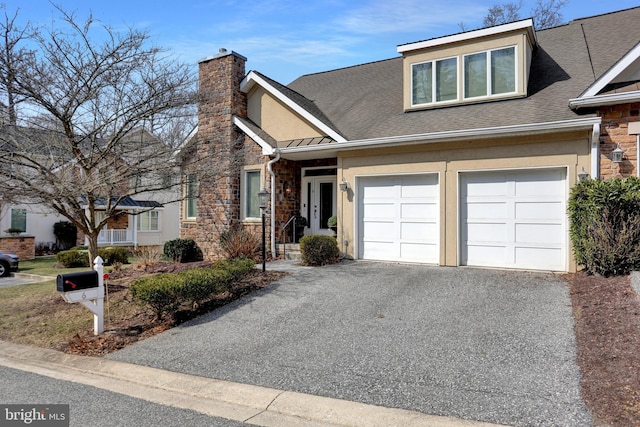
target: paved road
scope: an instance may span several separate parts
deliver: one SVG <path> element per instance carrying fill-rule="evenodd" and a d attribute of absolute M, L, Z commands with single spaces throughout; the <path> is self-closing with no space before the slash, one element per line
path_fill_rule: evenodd
<path fill-rule="evenodd" d="M 174 408 L 137 399 L 85 385 L 60 380 L 0 366 L 0 399 L 3 404 L 70 404 L 70 427 L 91 427 L 130 426 L 143 427 L 172 426 L 181 427 L 185 426 L 220 427 L 239 427 L 245 424 L 224 419 L 211 417 L 192 411 Z"/>
<path fill-rule="evenodd" d="M 592 423 L 581 399 L 572 318 L 567 286 L 556 275 L 464 268 L 453 268 L 359 262 L 346 262 L 339 265 L 317 268 L 295 268 L 295 273 L 276 284 L 187 324 L 113 354 L 108 358 L 201 376 L 427 413 L 519 426 L 584 426 Z M 277 269 L 291 264 L 271 264 L 269 268 Z"/>

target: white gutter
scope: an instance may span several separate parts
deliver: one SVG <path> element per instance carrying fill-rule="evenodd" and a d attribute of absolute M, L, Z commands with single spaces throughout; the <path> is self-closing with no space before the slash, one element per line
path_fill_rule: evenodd
<path fill-rule="evenodd" d="M 271 246 L 272 258 L 275 259 L 277 255 L 276 250 L 275 241 L 276 243 L 275 234 L 275 204 L 276 200 L 275 181 L 275 174 L 272 168 L 273 164 L 279 161 L 280 157 L 280 150 L 275 148 L 275 158 L 269 161 L 267 165 L 267 169 L 271 176 L 271 222 L 270 220 Z"/>
<path fill-rule="evenodd" d="M 631 103 L 640 101 L 640 92 L 636 91 L 631 92 L 627 92 L 610 94 L 570 99 L 569 102 L 569 107 L 574 110 L 581 108 L 595 107 L 609 105 L 614 105 L 622 103 Z"/>
<path fill-rule="evenodd" d="M 473 139 L 484 139 L 494 137 L 502 137 L 520 134 L 545 133 L 564 130 L 592 128 L 594 124 L 601 124 L 600 116 L 580 119 L 551 122 L 515 125 L 487 128 L 481 128 L 408 135 L 339 142 L 310 146 L 304 146 L 285 148 L 280 149 L 283 154 L 288 154 L 349 149 L 363 149 L 381 147 L 392 145 L 406 145 L 443 142 L 448 140 Z"/>

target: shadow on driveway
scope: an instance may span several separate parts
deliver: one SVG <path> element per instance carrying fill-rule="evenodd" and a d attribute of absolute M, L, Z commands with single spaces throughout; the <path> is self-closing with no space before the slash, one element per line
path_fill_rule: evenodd
<path fill-rule="evenodd" d="M 202 376 L 422 412 L 511 425 L 562 426 L 584 426 L 592 423 L 580 396 L 580 374 L 575 362 L 576 352 L 568 287 L 558 276 L 550 274 L 478 269 L 345 261 L 340 264 L 318 268 L 296 267 L 290 276 L 271 286 L 188 323 L 113 354 L 107 358 Z M 277 270 L 278 262 L 268 267 Z"/>

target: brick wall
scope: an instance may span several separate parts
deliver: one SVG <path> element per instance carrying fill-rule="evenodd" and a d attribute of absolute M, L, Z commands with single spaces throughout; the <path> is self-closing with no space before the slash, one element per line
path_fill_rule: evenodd
<path fill-rule="evenodd" d="M 0 250 L 14 253 L 18 255 L 21 260 L 29 260 L 35 258 L 35 237 L 31 236 L 18 236 L 16 237 L 6 237 L 0 238 Z"/>
<path fill-rule="evenodd" d="M 606 179 L 616 177 L 625 177 L 637 175 L 637 140 L 636 135 L 628 135 L 628 123 L 634 121 L 640 121 L 640 104 L 636 103 L 634 104 L 625 104 L 608 107 L 602 107 L 599 112 L 602 119 L 600 141 L 600 174 L 602 179 Z M 624 154 L 622 163 L 615 163 L 611 161 L 611 152 L 619 146 L 623 150 Z"/>

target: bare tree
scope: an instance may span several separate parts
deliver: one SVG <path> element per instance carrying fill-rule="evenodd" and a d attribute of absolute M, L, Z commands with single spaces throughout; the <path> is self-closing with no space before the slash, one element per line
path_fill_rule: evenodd
<path fill-rule="evenodd" d="M 175 144 L 165 144 L 144 130 L 153 122 L 158 129 L 170 122 L 179 123 L 195 100 L 195 78 L 189 67 L 172 59 L 162 50 L 149 44 L 149 35 L 134 28 L 122 33 L 96 21 L 91 16 L 81 21 L 57 6 L 62 21 L 47 28 L 35 28 L 33 34 L 34 54 L 12 56 L 18 65 L 10 82 L 15 93 L 23 98 L 29 115 L 21 119 L 27 126 L 5 126 L 0 129 L 0 178 L 14 198 L 44 205 L 68 219 L 88 238 L 90 259 L 97 255 L 98 237 L 109 218 L 119 214 L 124 204 L 133 197 L 151 195 L 175 185 L 180 185 L 180 180 L 165 179 L 174 173 Z"/>
<path fill-rule="evenodd" d="M 519 12 L 523 4 L 521 0 L 517 3 L 513 3 L 497 4 L 491 7 L 488 12 L 483 21 L 483 27 L 489 27 L 519 20 L 520 18 Z"/>
<path fill-rule="evenodd" d="M 18 10 L 12 15 L 7 14 L 6 7 L 4 4 L 0 4 L 0 9 L 4 9 L 4 21 L 0 21 L 0 91 L 4 96 L 6 100 L 6 113 L 10 124 L 15 125 L 17 121 L 17 105 L 24 100 L 16 91 L 14 86 L 15 74 L 18 72 L 17 67 L 23 62 L 24 58 L 33 53 L 25 48 L 20 46 L 20 44 L 31 37 L 33 29 L 31 24 L 27 23 L 24 27 L 19 27 L 16 22 L 18 15 Z"/>
<path fill-rule="evenodd" d="M 559 25 L 563 23 L 563 17 L 560 10 L 568 4 L 568 0 L 537 0 L 536 7 L 531 11 L 538 29 L 544 29 Z"/>
<path fill-rule="evenodd" d="M 568 0 L 537 0 L 536 5 L 531 11 L 530 15 L 532 16 L 536 24 L 536 29 L 545 29 L 562 24 L 563 17 L 560 10 L 568 4 Z M 488 10 L 488 14 L 484 17 L 483 26 L 486 27 L 504 24 L 510 22 L 516 21 L 520 19 L 520 12 L 523 6 L 522 0 L 515 2 L 500 4 L 496 4 Z M 464 27 L 461 22 L 459 26 Z"/>

